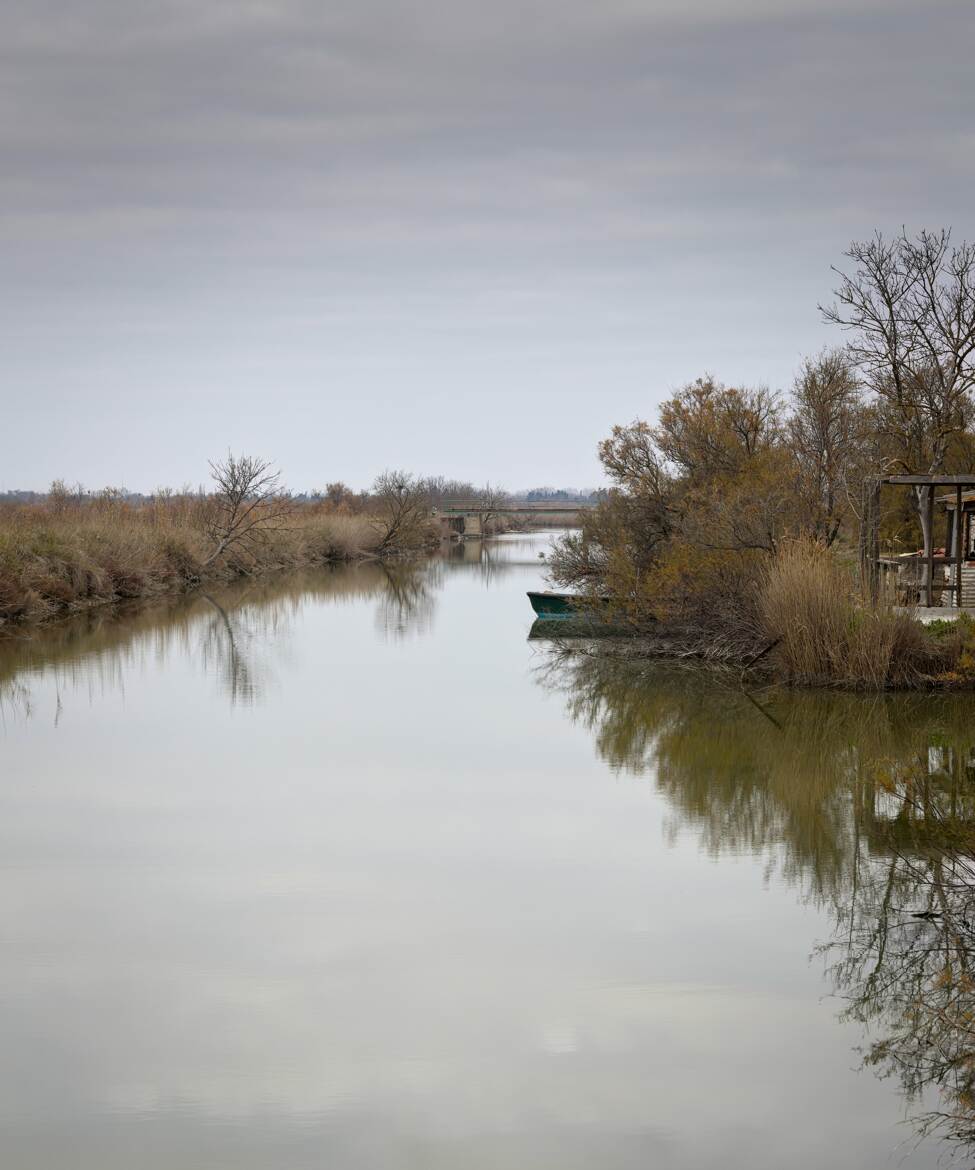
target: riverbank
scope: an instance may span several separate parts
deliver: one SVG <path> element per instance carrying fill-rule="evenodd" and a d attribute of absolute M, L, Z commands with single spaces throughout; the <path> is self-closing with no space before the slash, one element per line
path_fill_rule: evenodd
<path fill-rule="evenodd" d="M 529 633 L 530 640 L 542 642 L 568 654 L 608 662 L 655 662 L 676 664 L 745 682 L 790 688 L 861 692 L 939 692 L 975 689 L 975 620 L 969 613 L 925 622 L 905 613 L 897 614 L 898 643 L 891 645 L 889 634 L 880 629 L 873 631 L 879 651 L 869 670 L 852 654 L 844 663 L 797 669 L 793 648 L 778 639 L 753 643 L 747 651 L 738 637 L 704 638 L 692 628 L 658 624 L 653 630 L 633 628 L 628 630 L 623 623 L 582 616 L 559 621 L 536 619 Z"/>
<path fill-rule="evenodd" d="M 602 548 L 594 558 L 592 533 L 587 548 L 576 537 L 563 538 L 549 559 L 551 580 L 560 585 L 583 583 L 592 595 L 615 598 L 598 616 L 630 627 L 635 647 L 649 647 L 652 656 L 703 660 L 742 672 L 757 669 L 782 684 L 866 691 L 938 689 L 975 685 L 975 619 L 946 610 L 940 620 L 923 623 L 912 609 L 899 605 L 893 582 L 873 591 L 859 576 L 851 552 L 807 538 L 784 539 L 771 551 L 747 550 L 715 559 L 680 536 L 670 538 L 668 554 L 673 560 L 667 572 L 653 562 L 642 575 L 632 572 L 627 549 L 615 550 L 615 560 Z M 586 559 L 582 572 L 576 571 L 580 557 Z"/>
<path fill-rule="evenodd" d="M 133 509 L 123 501 L 106 500 L 58 511 L 43 507 L 12 508 L 0 511 L 0 632 L 24 624 L 38 624 L 98 605 L 184 593 L 202 586 L 275 571 L 335 563 L 398 558 L 423 551 L 434 538 L 426 533 L 409 543 L 385 544 L 382 523 L 367 516 L 334 514 L 315 507 L 297 507 L 282 524 L 261 531 L 259 539 L 226 550 L 219 558 L 212 558 L 213 544 L 195 502 L 178 500 Z"/>

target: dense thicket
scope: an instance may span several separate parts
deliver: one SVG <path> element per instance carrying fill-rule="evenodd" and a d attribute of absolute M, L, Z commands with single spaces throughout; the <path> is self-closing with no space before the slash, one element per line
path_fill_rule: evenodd
<path fill-rule="evenodd" d="M 790 394 L 777 394 L 764 387 L 733 387 L 706 375 L 683 387 L 660 406 L 656 419 L 617 426 L 599 446 L 599 457 L 612 488 L 604 502 L 585 518 L 583 530 L 561 542 L 550 562 L 555 582 L 610 596 L 619 614 L 640 630 L 665 623 L 684 632 L 687 646 L 716 654 L 744 657 L 783 632 L 795 620 L 814 624 L 819 604 L 806 588 L 803 614 L 789 614 L 785 599 L 799 594 L 783 580 L 818 582 L 829 595 L 832 651 L 824 629 L 811 638 L 824 652 L 787 665 L 791 673 L 864 682 L 895 681 L 932 669 L 927 644 L 920 645 L 894 613 L 882 633 L 837 636 L 835 626 L 861 623 L 870 604 L 860 596 L 852 563 L 864 480 L 897 472 L 963 472 L 975 467 L 972 403 L 975 367 L 975 253 L 967 243 L 953 248 L 946 232 L 874 239 L 850 247 L 851 272 L 840 272 L 836 304 L 823 310 L 824 318 L 848 332 L 847 343 L 803 361 Z M 926 490 L 885 496 L 880 536 L 887 551 L 917 549 L 926 517 Z M 839 661 L 853 657 L 853 645 L 893 645 L 887 666 L 880 660 L 842 671 Z M 846 574 L 838 593 L 836 573 Z M 834 607 L 842 594 L 844 613 Z"/>

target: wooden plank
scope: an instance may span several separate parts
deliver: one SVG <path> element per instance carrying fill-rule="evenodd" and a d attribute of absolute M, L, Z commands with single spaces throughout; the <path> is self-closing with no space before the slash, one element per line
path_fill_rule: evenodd
<path fill-rule="evenodd" d="M 882 482 L 886 484 L 909 486 L 958 486 L 975 488 L 975 475 L 968 473 L 961 475 L 897 475 L 885 477 Z"/>

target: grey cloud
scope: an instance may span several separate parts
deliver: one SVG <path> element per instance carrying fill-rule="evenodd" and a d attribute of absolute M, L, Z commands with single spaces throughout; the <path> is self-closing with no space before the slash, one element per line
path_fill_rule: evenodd
<path fill-rule="evenodd" d="M 786 383 L 802 351 L 823 342 L 814 303 L 828 292 L 829 270 L 850 238 L 879 227 L 947 222 L 971 237 L 973 8 L 967 3 L 643 2 L 429 3 L 148 3 L 94 0 L 3 5 L 0 230 L 4 255 L 5 385 L 31 389 L 19 442 L 1 453 L 6 483 L 38 484 L 54 474 L 135 481 L 151 463 L 153 480 L 199 475 L 163 440 L 198 422 L 214 450 L 232 439 L 252 445 L 269 429 L 258 405 L 241 412 L 239 436 L 218 434 L 216 421 L 236 395 L 260 405 L 265 377 L 347 433 L 318 457 L 357 483 L 386 461 L 513 480 L 595 477 L 593 426 L 644 413 L 676 383 L 710 365 L 726 377 Z M 517 454 L 485 403 L 521 363 L 538 405 L 523 404 L 528 428 L 567 400 L 580 419 L 559 449 Z M 162 394 L 170 409 L 151 442 L 121 423 L 110 441 L 67 422 L 79 393 L 105 413 Z M 367 422 L 401 394 L 413 395 L 420 428 L 397 449 L 371 449 Z M 484 424 L 484 449 L 457 449 L 463 426 L 436 406 L 458 381 Z M 277 454 L 301 483 L 332 475 L 281 427 Z M 586 401 L 582 376 L 559 365 L 564 353 L 582 353 L 600 408 Z M 48 451 L 30 448 L 30 432 L 65 432 Z"/>

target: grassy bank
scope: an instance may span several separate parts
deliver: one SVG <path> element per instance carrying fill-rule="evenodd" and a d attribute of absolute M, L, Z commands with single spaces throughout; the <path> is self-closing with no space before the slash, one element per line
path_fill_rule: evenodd
<path fill-rule="evenodd" d="M 210 521 L 211 502 L 205 497 L 178 497 L 136 507 L 120 499 L 95 499 L 60 505 L 9 506 L 0 509 L 0 630 L 16 623 L 44 621 L 94 605 L 185 591 L 203 584 L 274 570 L 402 554 L 423 547 L 422 541 L 413 548 L 383 548 L 383 524 L 367 516 L 338 514 L 318 505 L 297 506 L 284 522 L 269 527 L 245 545 L 230 548 L 214 561 Z"/>

